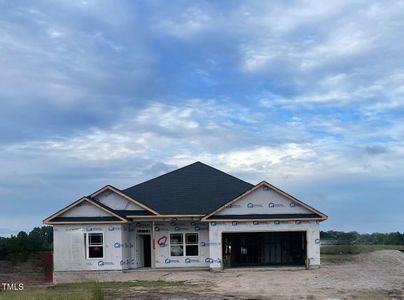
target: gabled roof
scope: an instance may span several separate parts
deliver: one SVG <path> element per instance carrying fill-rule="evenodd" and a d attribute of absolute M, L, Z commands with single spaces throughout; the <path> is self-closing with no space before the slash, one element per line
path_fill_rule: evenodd
<path fill-rule="evenodd" d="M 98 223 L 102 223 L 106 221 L 113 223 L 126 223 L 129 221 L 122 216 L 118 214 L 112 209 L 93 199 L 86 197 L 82 197 L 44 220 L 43 219 L 43 223 L 48 224 L 58 224 L 79 222 L 84 223 L 92 223 L 90 222 Z M 60 217 L 64 213 L 73 208 L 82 202 L 86 202 L 102 210 L 111 216 L 105 217 Z"/>
<path fill-rule="evenodd" d="M 108 185 L 88 196 L 78 200 L 44 220 L 44 224 L 83 223 L 126 223 L 131 218 L 147 219 L 152 218 L 181 217 L 201 217 L 201 221 L 218 220 L 229 220 L 229 218 L 266 220 L 297 219 L 301 220 L 305 219 L 326 220 L 327 216 L 296 198 L 274 186 L 264 181 L 254 186 L 247 182 L 200 162 L 196 162 L 121 191 L 113 186 Z M 283 215 L 234 215 L 219 216 L 215 214 L 261 187 L 266 187 L 271 189 L 291 200 L 296 202 L 308 210 L 307 214 Z M 107 190 L 109 190 L 134 203 L 145 210 L 115 210 L 96 200 L 97 196 Z M 83 201 L 87 202 L 107 212 L 109 216 L 89 217 L 63 217 L 63 213 L 74 207 Z"/>
<path fill-rule="evenodd" d="M 126 195 L 157 211 L 163 215 L 203 215 L 221 206 L 254 187 L 255 186 L 235 177 L 200 162 L 197 162 L 186 166 L 129 188 L 121 191 Z"/>
<path fill-rule="evenodd" d="M 295 202 L 304 207 L 311 212 L 312 212 L 315 217 L 316 215 L 318 220 L 327 220 L 328 216 L 317 210 L 300 200 L 287 193 L 271 184 L 265 181 L 263 181 L 254 186 L 245 192 L 237 197 L 226 203 L 218 207 L 214 210 L 206 214 L 202 219 L 204 221 L 209 220 L 213 218 L 219 212 L 223 210 L 230 205 L 236 202 L 260 188 L 265 187 L 273 190 L 289 199 L 294 202 Z M 300 219 L 304 216 L 299 216 Z"/>

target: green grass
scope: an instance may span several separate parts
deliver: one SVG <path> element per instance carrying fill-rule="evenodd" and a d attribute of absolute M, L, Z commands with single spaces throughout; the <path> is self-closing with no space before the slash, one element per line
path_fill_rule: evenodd
<path fill-rule="evenodd" d="M 147 288 L 160 287 L 176 287 L 183 286 L 184 282 L 180 281 L 172 282 L 159 280 L 155 281 L 138 281 L 116 282 L 99 282 L 95 284 L 103 289 L 109 288 L 113 289 L 135 287 L 143 287 Z M 89 289 L 93 287 L 95 283 L 93 282 L 82 282 L 80 283 L 70 283 L 58 284 L 48 287 L 49 290 L 55 290 L 59 291 L 61 290 L 84 289 Z"/>
<path fill-rule="evenodd" d="M 84 282 L 78 283 L 58 284 L 47 287 L 28 287 L 21 291 L 0 291 L 0 300 L 26 300 L 73 300 L 100 300 L 104 299 L 104 293 L 105 289 L 117 289 L 135 287 L 151 288 L 168 287 L 180 287 L 184 285 L 184 282 L 172 282 L 162 281 L 141 281 L 119 282 Z"/>
<path fill-rule="evenodd" d="M 320 250 L 321 254 L 321 258 L 322 262 L 329 263 L 337 263 L 348 262 L 354 260 L 355 255 L 362 253 L 366 253 L 379 250 L 399 250 L 404 251 L 404 245 L 322 245 Z"/>
<path fill-rule="evenodd" d="M 329 255 L 350 254 L 357 254 L 370 252 L 380 250 L 404 250 L 404 245 L 322 245 L 321 248 L 321 254 L 324 255 Z"/>

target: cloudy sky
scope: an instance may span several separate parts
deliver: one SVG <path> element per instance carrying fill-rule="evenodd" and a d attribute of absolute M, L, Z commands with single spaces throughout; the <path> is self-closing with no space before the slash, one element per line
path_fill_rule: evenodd
<path fill-rule="evenodd" d="M 38 226 L 44 218 L 73 201 L 107 184 L 125 188 L 173 169 L 199 160 L 253 183 L 266 180 L 330 215 L 329 220 L 321 224 L 323 229 L 364 231 L 404 231 L 404 1 L 341 1 L 68 1 L 0 1 L 0 236 Z"/>

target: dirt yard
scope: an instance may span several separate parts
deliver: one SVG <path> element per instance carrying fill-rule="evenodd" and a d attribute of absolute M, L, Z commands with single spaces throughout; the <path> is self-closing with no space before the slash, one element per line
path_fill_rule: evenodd
<path fill-rule="evenodd" d="M 134 272 L 130 274 L 133 280 L 137 279 L 147 280 L 185 281 L 191 284 L 182 287 L 177 299 L 189 299 L 191 294 L 201 295 L 201 299 L 311 299 L 404 299 L 404 253 L 394 250 L 383 250 L 369 253 L 350 256 L 345 262 L 333 263 L 324 263 L 320 269 L 312 270 L 305 270 L 243 271 L 227 271 L 216 273 L 209 273 L 201 271 L 183 272 L 152 272 L 142 273 Z M 134 294 L 122 292 L 119 296 L 118 292 L 114 296 L 122 299 Z M 162 299 L 153 297 L 153 293 L 143 299 Z M 191 293 L 183 298 L 180 295 L 185 293 Z"/>
<path fill-rule="evenodd" d="M 191 299 L 196 300 L 275 299 L 325 299 L 329 300 L 344 299 L 397 299 L 404 300 L 404 253 L 396 250 L 384 250 L 361 254 L 341 256 L 337 262 L 323 262 L 320 269 L 310 270 L 299 269 L 295 270 L 278 269 L 274 270 L 229 270 L 215 273 L 206 271 L 133 271 L 126 273 L 104 274 L 95 279 L 93 273 L 91 279 L 106 281 L 142 281 L 149 284 L 125 285 L 118 287 L 116 283 L 112 283 L 102 286 L 107 299 L 135 299 L 144 300 L 171 299 L 180 300 Z M 177 283 L 164 285 L 157 283 L 163 281 Z M 82 279 L 76 281 L 91 280 L 81 273 Z M 19 276 L 15 276 L 16 281 Z"/>

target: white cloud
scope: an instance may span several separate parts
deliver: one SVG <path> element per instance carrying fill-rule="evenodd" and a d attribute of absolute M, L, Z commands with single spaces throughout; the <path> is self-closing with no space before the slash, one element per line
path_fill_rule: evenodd
<path fill-rule="evenodd" d="M 194 38 L 198 33 L 202 32 L 211 26 L 213 21 L 210 15 L 206 10 L 194 5 L 187 8 L 177 15 L 173 17 L 174 16 L 167 16 L 157 13 L 157 17 L 155 19 L 155 24 L 152 26 L 158 34 L 170 35 L 179 38 L 183 39 L 187 39 Z"/>

